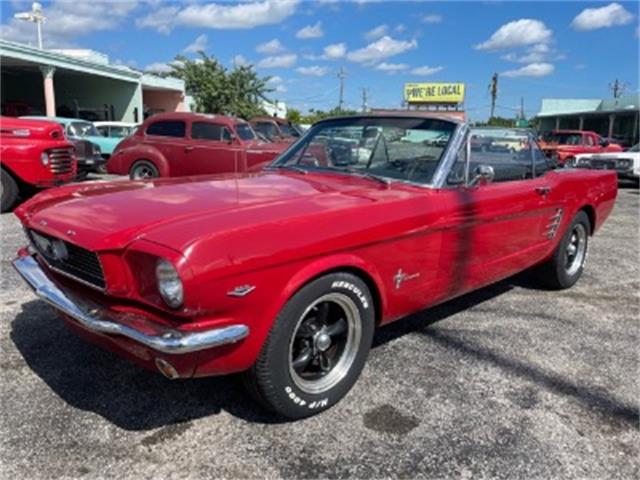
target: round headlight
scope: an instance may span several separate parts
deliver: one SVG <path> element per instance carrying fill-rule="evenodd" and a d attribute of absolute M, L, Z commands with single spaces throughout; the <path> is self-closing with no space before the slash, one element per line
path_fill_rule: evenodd
<path fill-rule="evenodd" d="M 42 152 L 41 155 L 40 160 L 41 158 L 41 163 L 45 166 L 47 166 L 49 163 L 49 156 L 47 152 L 45 151 L 46 152 Z"/>
<path fill-rule="evenodd" d="M 172 308 L 179 308 L 183 302 L 183 284 L 173 264 L 166 260 L 162 259 L 157 262 L 156 269 L 156 279 L 158 290 L 166 304 Z"/>

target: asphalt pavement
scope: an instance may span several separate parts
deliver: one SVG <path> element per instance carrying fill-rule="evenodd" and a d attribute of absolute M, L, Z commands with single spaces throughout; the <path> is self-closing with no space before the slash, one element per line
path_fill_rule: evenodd
<path fill-rule="evenodd" d="M 526 273 L 379 329 L 366 368 L 351 393 L 335 407 L 317 417 L 289 423 L 264 412 L 250 400 L 234 377 L 171 381 L 130 364 L 81 340 L 68 330 L 52 310 L 32 294 L 9 265 L 16 251 L 26 241 L 14 215 L 1 214 L 0 341 L 0 478 L 252 478 L 263 477 L 312 478 L 374 477 L 429 478 L 638 478 L 640 451 L 639 414 L 639 346 L 640 320 L 639 197 L 637 188 L 621 189 L 613 215 L 591 241 L 587 268 L 576 287 L 560 292 L 539 290 Z"/>

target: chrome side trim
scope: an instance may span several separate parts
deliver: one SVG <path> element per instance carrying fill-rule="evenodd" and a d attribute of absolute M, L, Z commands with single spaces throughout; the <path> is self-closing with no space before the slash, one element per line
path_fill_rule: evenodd
<path fill-rule="evenodd" d="M 154 334 L 145 333 L 133 327 L 113 320 L 115 314 L 111 314 L 103 309 L 74 298 L 71 294 L 54 283 L 31 255 L 27 255 L 13 260 L 13 266 L 22 277 L 34 290 L 37 296 L 57 309 L 73 318 L 84 327 L 92 331 L 100 333 L 125 336 L 154 350 L 169 354 L 183 354 L 237 342 L 249 335 L 249 328 L 245 325 L 239 324 L 200 332 L 184 333 L 177 330 L 154 324 Z"/>

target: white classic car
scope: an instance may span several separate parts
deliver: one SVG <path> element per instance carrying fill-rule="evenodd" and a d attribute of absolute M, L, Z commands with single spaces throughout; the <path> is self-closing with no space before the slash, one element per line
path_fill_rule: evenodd
<path fill-rule="evenodd" d="M 636 182 L 640 182 L 640 144 L 637 144 L 624 152 L 614 152 L 594 154 L 577 154 L 571 166 L 579 168 L 600 169 L 614 170 L 618 173 L 618 178 L 635 180 Z"/>

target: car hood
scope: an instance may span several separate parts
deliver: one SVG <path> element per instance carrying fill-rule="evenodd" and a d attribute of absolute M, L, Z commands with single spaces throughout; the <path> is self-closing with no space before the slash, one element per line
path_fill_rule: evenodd
<path fill-rule="evenodd" d="M 372 203 L 367 193 L 386 188 L 366 179 L 336 174 L 318 175 L 263 173 L 236 176 L 187 177 L 152 181 L 119 181 L 107 183 L 92 183 L 63 187 L 41 193 L 17 209 L 16 213 L 27 226 L 67 240 L 85 248 L 98 251 L 123 248 L 134 240 L 143 238 L 182 251 L 201 234 L 244 228 L 248 224 L 266 221 L 302 211 L 310 213 L 338 207 L 342 208 L 359 203 Z"/>

